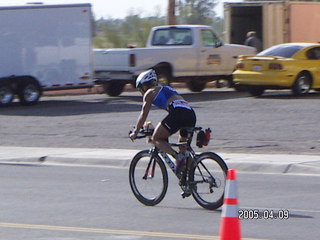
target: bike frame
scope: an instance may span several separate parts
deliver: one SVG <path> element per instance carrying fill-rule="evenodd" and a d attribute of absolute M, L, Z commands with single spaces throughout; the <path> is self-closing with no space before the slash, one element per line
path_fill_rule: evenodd
<path fill-rule="evenodd" d="M 171 159 L 168 155 L 167 153 L 161 151 L 155 146 L 148 151 L 151 153 L 150 161 L 149 162 L 146 170 L 143 179 L 147 179 L 149 177 L 153 178 L 155 173 L 155 168 L 156 162 L 152 160 L 157 156 L 160 156 L 161 160 L 163 160 L 169 167 L 178 179 L 180 178 L 176 172 L 176 165 Z M 188 151 L 191 156 L 193 162 L 197 162 L 197 155 L 193 149 L 192 150 L 191 143 L 193 138 L 194 130 L 197 129 L 202 129 L 200 128 L 186 128 L 187 130 L 187 140 L 186 142 L 174 143 L 170 143 L 171 146 L 176 147 L 186 147 L 186 151 Z M 182 179 L 181 179 L 184 184 L 187 180 L 187 172 L 190 165 L 189 161 L 190 159 L 191 158 L 187 158 L 186 166 L 187 166 L 186 170 L 183 173 Z M 152 163 L 153 163 L 152 168 L 151 175 L 149 175 L 148 174 Z"/>
<path fill-rule="evenodd" d="M 153 162 L 152 170 L 151 173 L 151 177 L 155 176 L 154 175 L 155 169 L 155 160 L 154 162 L 152 161 L 155 157 L 156 156 L 160 156 L 161 159 L 167 164 L 174 174 L 178 177 L 177 173 L 176 172 L 176 165 L 168 155 L 167 153 L 161 151 L 156 147 L 154 147 L 149 150 L 151 154 L 150 160 L 147 167 L 144 178 L 145 180 L 147 176 L 152 163 Z M 190 153 L 192 160 L 192 161 L 196 161 L 196 155 L 194 151 L 191 147 L 188 142 L 184 142 L 180 143 L 172 143 L 171 145 L 175 147 L 184 146 L 188 147 L 187 148 L 186 150 Z M 189 166 L 189 159 L 188 157 L 186 164 L 186 166 Z"/>

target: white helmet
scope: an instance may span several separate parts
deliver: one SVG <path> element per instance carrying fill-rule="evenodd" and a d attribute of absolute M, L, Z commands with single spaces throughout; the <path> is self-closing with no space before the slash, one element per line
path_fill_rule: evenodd
<path fill-rule="evenodd" d="M 142 84 L 152 81 L 156 81 L 157 83 L 157 76 L 154 70 L 152 69 L 142 72 L 137 78 L 136 81 L 136 88 L 140 88 Z"/>

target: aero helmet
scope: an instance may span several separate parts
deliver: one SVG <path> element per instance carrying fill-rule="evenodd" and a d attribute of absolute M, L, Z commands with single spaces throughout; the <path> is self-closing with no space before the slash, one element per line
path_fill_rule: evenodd
<path fill-rule="evenodd" d="M 140 88 L 142 84 L 152 81 L 157 81 L 157 77 L 155 71 L 152 69 L 142 72 L 137 78 L 136 81 L 136 88 Z"/>

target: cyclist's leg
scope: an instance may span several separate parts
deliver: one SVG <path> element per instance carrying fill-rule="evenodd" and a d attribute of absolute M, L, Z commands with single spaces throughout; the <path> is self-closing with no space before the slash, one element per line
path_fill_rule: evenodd
<path fill-rule="evenodd" d="M 167 124 L 165 123 L 166 117 L 162 122 L 158 124 L 154 132 L 153 137 L 153 143 L 162 151 L 173 156 L 176 160 L 176 172 L 179 173 L 181 169 L 181 165 L 183 158 L 184 160 L 184 155 L 181 155 L 181 153 L 179 153 L 172 148 L 168 141 L 168 139 L 173 133 L 171 134 L 168 128 L 166 128 Z"/>
<path fill-rule="evenodd" d="M 195 127 L 196 123 L 196 115 L 193 109 L 188 110 L 182 109 L 181 113 L 180 114 L 181 118 L 180 119 L 180 125 L 179 138 L 179 142 L 185 142 L 188 140 L 188 136 L 189 134 L 187 128 L 191 128 Z M 190 162 L 189 154 L 187 151 L 187 146 L 180 146 L 179 149 L 180 153 L 185 156 L 184 159 L 186 165 L 187 163 L 188 168 L 190 168 L 191 160 Z"/>
<path fill-rule="evenodd" d="M 183 133 L 185 132 L 181 130 L 180 131 L 179 136 L 179 140 L 180 144 L 182 142 L 186 142 L 187 140 L 187 135 Z M 179 146 L 179 150 L 181 153 L 185 153 L 186 149 L 186 146 Z"/>
<path fill-rule="evenodd" d="M 168 139 L 171 135 L 171 134 L 167 128 L 162 125 L 162 123 L 159 123 L 156 127 L 154 132 L 153 135 L 152 140 L 156 147 L 158 147 L 160 150 L 173 156 L 176 157 L 176 152 L 171 146 L 168 141 Z"/>
<path fill-rule="evenodd" d="M 180 122 L 179 141 L 180 142 L 186 142 L 187 140 L 188 134 L 188 130 L 185 128 L 188 128 L 195 127 L 196 123 L 196 115 L 193 109 L 189 110 L 183 110 L 180 114 L 181 118 Z M 182 146 L 184 147 L 180 147 L 180 152 L 184 152 L 186 151 L 186 147 Z"/>
<path fill-rule="evenodd" d="M 177 153 L 171 146 L 168 142 L 168 138 L 173 134 L 183 127 L 194 127 L 196 122 L 196 116 L 193 110 L 187 110 L 183 108 L 176 108 L 170 110 L 168 115 L 158 124 L 154 132 L 153 137 L 153 143 L 161 150 L 177 158 Z M 187 134 L 180 133 L 180 142 L 186 141 Z M 184 149 L 179 149 L 182 151 Z"/>

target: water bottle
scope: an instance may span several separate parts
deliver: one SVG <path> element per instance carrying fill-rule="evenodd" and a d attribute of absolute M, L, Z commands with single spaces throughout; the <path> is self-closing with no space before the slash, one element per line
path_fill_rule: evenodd
<path fill-rule="evenodd" d="M 205 146 L 207 146 L 210 140 L 211 136 L 211 129 L 209 128 L 208 127 L 205 131 L 205 140 L 203 144 Z"/>

